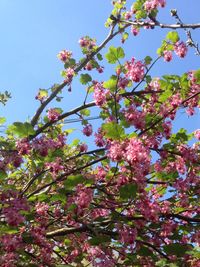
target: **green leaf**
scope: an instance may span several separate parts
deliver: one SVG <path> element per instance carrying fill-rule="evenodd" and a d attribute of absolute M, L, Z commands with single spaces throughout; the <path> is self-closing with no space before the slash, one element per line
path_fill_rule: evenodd
<path fill-rule="evenodd" d="M 114 140 L 121 139 L 119 138 L 123 137 L 124 133 L 125 133 L 123 128 L 120 124 L 119 126 L 116 122 L 110 122 L 105 124 L 104 125 L 103 123 L 102 128 L 105 133 L 104 137 L 109 138 Z"/>
<path fill-rule="evenodd" d="M 0 117 L 0 125 L 4 124 L 6 122 L 6 118 L 4 117 Z"/>
<path fill-rule="evenodd" d="M 7 132 L 8 134 L 12 134 L 16 135 L 21 138 L 26 137 L 30 135 L 33 135 L 35 132 L 32 125 L 31 124 L 27 122 L 23 123 L 19 122 L 14 122 L 13 124 L 9 126 Z"/>
<path fill-rule="evenodd" d="M 80 114 L 84 116 L 90 116 L 90 112 L 91 113 L 89 109 L 84 109 L 80 111 Z"/>
<path fill-rule="evenodd" d="M 45 89 L 39 89 L 39 91 L 38 95 L 42 98 L 46 98 L 48 95 L 48 91 Z"/>
<path fill-rule="evenodd" d="M 195 70 L 194 77 L 196 78 L 197 82 L 195 83 L 200 84 L 200 70 L 199 68 L 196 72 Z"/>
<path fill-rule="evenodd" d="M 121 187 L 120 187 L 119 191 L 120 193 L 120 197 L 123 199 L 135 198 L 136 197 L 137 189 L 137 185 L 135 184 L 128 184 L 126 185 L 125 185 Z"/>
<path fill-rule="evenodd" d="M 3 179 L 7 177 L 7 173 L 5 171 L 1 170 L 0 171 L 0 179 Z"/>
<path fill-rule="evenodd" d="M 166 34 L 166 39 L 170 40 L 172 43 L 177 43 L 175 42 L 179 41 L 179 36 L 177 32 L 175 31 L 170 31 L 172 32 L 168 32 L 167 36 Z"/>
<path fill-rule="evenodd" d="M 110 90 L 111 92 L 115 92 L 117 88 L 117 76 L 114 75 L 113 74 L 109 80 L 104 82 L 103 84 L 104 88 L 106 88 Z"/>
<path fill-rule="evenodd" d="M 108 236 L 103 235 L 101 236 L 99 235 L 98 237 L 94 237 L 89 240 L 89 242 L 92 246 L 96 246 L 106 242 L 110 242 L 110 237 Z"/>
<path fill-rule="evenodd" d="M 111 46 L 109 49 L 108 53 L 105 56 L 108 62 L 108 63 L 115 64 L 120 58 L 124 58 L 125 54 L 123 49 L 120 47 L 115 48 L 114 46 Z"/>
<path fill-rule="evenodd" d="M 71 58 L 69 59 L 68 60 L 64 65 L 65 70 L 66 69 L 70 67 L 73 67 L 76 63 L 75 59 Z"/>
<path fill-rule="evenodd" d="M 175 255 L 179 257 L 183 256 L 185 255 L 187 250 L 189 250 L 189 249 L 188 245 L 177 243 L 172 243 L 174 244 L 165 245 L 163 248 L 166 253 L 171 255 Z"/>
<path fill-rule="evenodd" d="M 81 183 L 83 183 L 87 180 L 81 175 L 70 175 L 72 176 L 68 176 L 66 182 L 65 180 L 64 185 L 67 190 L 71 190 L 77 185 Z"/>
<path fill-rule="evenodd" d="M 102 61 L 103 59 L 102 55 L 99 53 L 97 55 L 98 60 Z"/>
<path fill-rule="evenodd" d="M 81 84 L 85 84 L 84 85 L 91 81 L 92 81 L 92 77 L 88 74 L 81 74 L 80 80 Z"/>
<path fill-rule="evenodd" d="M 152 250 L 151 250 L 148 248 L 144 246 L 142 247 L 141 247 L 137 253 L 139 254 L 137 255 L 144 256 L 151 256 L 153 254 Z"/>
<path fill-rule="evenodd" d="M 146 65 L 147 65 L 151 64 L 152 60 L 153 59 L 149 56 L 146 56 L 144 59 Z"/>
<path fill-rule="evenodd" d="M 34 239 L 30 234 L 24 232 L 23 234 L 22 232 L 22 236 L 23 242 L 25 242 L 27 244 L 32 244 Z"/>

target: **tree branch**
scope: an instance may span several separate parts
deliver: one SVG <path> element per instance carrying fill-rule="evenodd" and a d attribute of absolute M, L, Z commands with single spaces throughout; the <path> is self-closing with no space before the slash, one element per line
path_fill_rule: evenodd
<path fill-rule="evenodd" d="M 116 25 L 116 23 L 114 23 L 111 28 L 109 33 L 105 40 L 101 43 L 95 51 L 90 54 L 86 56 L 85 60 L 77 66 L 74 70 L 75 73 L 77 74 L 93 57 L 97 54 L 98 54 L 101 49 L 104 48 L 105 45 L 128 26 L 129 25 L 125 25 L 122 29 L 117 30 L 119 31 L 114 32 L 114 29 Z M 64 82 L 57 86 L 56 88 L 46 100 L 41 104 L 33 118 L 32 117 L 31 123 L 33 127 L 36 125 L 39 118 L 41 114 L 45 108 L 57 95 L 68 83 L 65 80 Z"/>
<path fill-rule="evenodd" d="M 157 21 L 149 21 L 151 22 L 139 21 L 136 20 L 134 21 L 120 20 L 120 22 L 130 26 L 131 25 L 138 27 L 142 27 L 146 26 L 153 27 L 167 28 L 172 29 L 188 29 L 186 28 L 195 29 L 200 28 L 200 23 L 192 24 L 178 24 L 180 23 L 174 24 L 169 24 L 161 23 Z"/>

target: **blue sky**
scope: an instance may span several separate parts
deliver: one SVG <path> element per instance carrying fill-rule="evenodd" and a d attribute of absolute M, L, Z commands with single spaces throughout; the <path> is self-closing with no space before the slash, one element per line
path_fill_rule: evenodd
<path fill-rule="evenodd" d="M 104 22 L 111 12 L 112 7 L 109 0 L 50 0 L 36 0 L 32 1 L 22 0 L 0 0 L 0 33 L 1 39 L 0 48 L 0 91 L 7 90 L 12 93 L 12 98 L 5 107 L 0 106 L 0 116 L 7 116 L 7 123 L 15 121 L 24 121 L 33 115 L 39 103 L 34 98 L 39 88 L 49 88 L 54 84 L 62 81 L 60 74 L 62 66 L 56 56 L 59 51 L 65 48 L 72 51 L 75 58 L 78 59 L 81 55 L 77 40 L 82 36 L 89 35 L 96 38 L 98 44 L 104 39 L 108 31 L 104 26 Z M 124 47 L 127 53 L 126 59 L 130 59 L 133 56 L 140 60 L 149 54 L 154 59 L 156 56 L 156 50 L 168 31 L 156 29 L 155 31 L 147 30 L 142 30 L 141 34 L 137 37 L 131 37 L 128 42 Z M 170 9 L 176 8 L 183 21 L 187 23 L 192 22 L 200 22 L 199 12 L 200 8 L 200 0 L 189 1 L 183 0 L 168 0 L 166 9 L 160 12 L 160 21 L 173 23 L 174 21 L 170 14 Z M 194 56 L 194 50 L 190 50 L 186 60 L 176 59 L 171 63 L 165 63 L 161 60 L 159 64 L 154 68 L 152 73 L 156 76 L 161 74 L 172 73 L 180 74 L 191 69 L 195 69 L 199 68 L 200 57 Z M 82 103 L 82 98 L 84 94 L 84 88 L 81 87 L 77 81 L 73 85 L 73 90 L 71 94 L 65 91 L 66 98 L 63 103 L 63 106 L 66 110 Z M 199 118 L 195 117 L 191 122 L 192 128 L 199 127 Z M 199 30 L 192 31 L 193 39 L 200 42 Z M 180 114 L 179 118 L 180 124 L 185 122 L 189 125 L 188 119 Z M 111 73 L 112 67 L 106 69 L 105 74 L 101 77 L 108 77 Z M 118 47 L 121 41 L 117 37 L 112 43 Z M 186 40 L 185 34 L 181 31 L 182 40 Z M 133 1 L 127 1 L 129 6 Z M 103 53 L 109 48 L 107 47 Z"/>

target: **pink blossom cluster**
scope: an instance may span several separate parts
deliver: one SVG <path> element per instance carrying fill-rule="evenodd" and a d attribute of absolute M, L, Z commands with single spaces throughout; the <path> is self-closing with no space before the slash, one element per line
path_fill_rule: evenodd
<path fill-rule="evenodd" d="M 53 161 L 55 162 L 47 162 L 45 165 L 47 169 L 50 169 L 51 174 L 52 172 L 52 177 L 56 178 L 57 174 L 61 171 L 64 170 L 64 166 L 62 164 L 62 159 L 59 157 L 58 157 Z"/>
<path fill-rule="evenodd" d="M 172 60 L 173 56 L 172 55 L 172 51 L 165 50 L 164 53 L 163 57 L 164 55 L 164 59 L 166 62 L 170 62 Z"/>
<path fill-rule="evenodd" d="M 200 141 L 200 129 L 198 129 L 194 131 L 194 135 L 196 139 Z"/>
<path fill-rule="evenodd" d="M 17 261 L 18 261 L 18 257 L 17 253 L 11 252 L 7 252 L 9 253 L 4 253 L 4 254 L 0 256 L 0 266 L 3 267 L 16 267 Z"/>
<path fill-rule="evenodd" d="M 90 38 L 91 37 L 86 36 L 81 38 L 80 37 L 79 43 L 82 48 L 87 48 L 85 49 L 91 50 L 96 46 L 96 42 L 95 40 Z"/>
<path fill-rule="evenodd" d="M 94 89 L 94 100 L 96 105 L 100 107 L 101 107 L 106 104 L 108 97 L 109 99 L 110 93 L 109 95 L 109 90 L 104 88 L 102 84 L 97 82 L 96 84 L 95 82 Z"/>
<path fill-rule="evenodd" d="M 139 33 L 139 28 L 132 25 L 131 28 L 131 33 L 135 36 L 137 36 Z"/>
<path fill-rule="evenodd" d="M 93 198 L 93 190 L 90 188 L 86 187 L 82 184 L 78 184 L 76 187 L 76 192 L 74 196 L 68 199 L 68 205 L 70 204 L 74 204 L 74 202 L 77 206 L 76 210 L 75 210 L 77 214 L 82 215 L 80 214 L 84 214 L 85 208 L 86 210 L 89 206 Z"/>
<path fill-rule="evenodd" d="M 128 81 L 130 80 L 125 77 L 119 77 L 118 82 L 118 88 L 121 89 L 125 89 L 128 85 L 130 81 Z"/>
<path fill-rule="evenodd" d="M 39 255 L 38 256 L 41 260 L 43 264 L 48 266 L 48 265 L 52 264 L 52 253 L 53 247 L 51 243 L 46 240 L 45 235 L 45 228 L 37 226 L 38 227 L 32 227 L 31 231 L 31 235 L 34 239 L 35 244 L 36 244 L 40 247 L 39 251 Z"/>
<path fill-rule="evenodd" d="M 31 146 L 30 143 L 27 138 L 22 138 L 24 139 L 20 139 L 16 141 L 16 148 L 18 151 L 19 155 L 27 155 L 29 154 L 31 150 Z"/>
<path fill-rule="evenodd" d="M 56 121 L 58 118 L 60 114 L 56 109 L 52 109 L 52 108 L 48 110 L 47 115 L 48 119 L 51 121 Z"/>
<path fill-rule="evenodd" d="M 74 69 L 69 67 L 70 68 L 68 68 L 64 71 L 65 75 L 65 81 L 68 85 L 69 84 L 71 83 L 73 78 L 75 74 L 75 73 Z"/>
<path fill-rule="evenodd" d="M 127 122 L 134 126 L 135 128 L 139 129 L 143 129 L 145 126 L 145 116 L 146 114 L 144 112 L 137 109 L 136 106 L 132 105 L 131 105 L 126 109 L 124 109 L 123 114 L 124 112 L 124 116 Z"/>
<path fill-rule="evenodd" d="M 143 145 L 142 141 L 137 138 L 131 138 L 130 140 L 126 140 L 125 142 L 112 141 L 109 146 L 107 156 L 113 161 L 119 161 L 123 159 L 124 160 L 130 164 L 133 169 L 139 173 L 143 173 L 148 171 L 150 166 L 150 152 L 148 148 Z"/>
<path fill-rule="evenodd" d="M 93 132 L 92 125 L 90 124 L 86 124 L 88 125 L 85 125 L 82 131 L 84 135 L 88 136 L 87 137 L 91 136 Z"/>
<path fill-rule="evenodd" d="M 121 242 L 127 245 L 131 245 L 134 244 L 135 240 L 137 236 L 137 230 L 136 228 L 132 228 L 126 225 L 118 225 L 117 228 L 119 233 L 120 239 Z"/>
<path fill-rule="evenodd" d="M 3 249 L 7 252 L 9 253 L 14 252 L 19 249 L 23 247 L 23 244 L 22 237 L 18 235 L 6 234 L 1 237 L 1 242 L 3 246 Z"/>
<path fill-rule="evenodd" d="M 5 171 L 6 171 L 6 170 L 9 165 L 10 164 L 16 168 L 18 168 L 23 162 L 22 154 L 21 156 L 19 152 L 18 154 L 18 151 L 12 151 L 9 153 L 5 153 L 5 154 L 3 153 L 2 157 L 0 159 L 0 170 Z"/>
<path fill-rule="evenodd" d="M 125 68 L 127 72 L 126 75 L 126 77 L 135 82 L 139 82 L 143 79 L 144 75 L 145 65 L 140 61 L 136 61 L 135 58 L 132 58 L 131 61 L 127 61 L 125 65 Z"/>
<path fill-rule="evenodd" d="M 94 134 L 95 138 L 95 144 L 99 147 L 104 147 L 106 145 L 106 141 L 104 137 L 103 132 L 101 128 L 100 128 L 97 130 L 99 131 Z"/>
<path fill-rule="evenodd" d="M 63 63 L 65 63 L 71 58 L 72 54 L 72 52 L 71 51 L 63 50 L 59 52 L 57 56 Z"/>
<path fill-rule="evenodd" d="M 184 58 L 186 56 L 188 49 L 186 45 L 183 41 L 178 41 L 174 46 L 174 50 L 177 55 L 181 58 Z"/>
<path fill-rule="evenodd" d="M 18 195 L 19 194 L 15 191 L 10 190 L 3 192 L 2 192 L 0 196 L 1 201 L 3 206 L 2 208 L 2 212 L 5 217 L 8 224 L 12 226 L 17 226 L 25 221 L 25 217 L 20 213 L 23 211 L 27 211 L 29 210 L 29 206 L 26 199 Z"/>
<path fill-rule="evenodd" d="M 107 250 L 106 252 L 102 250 L 99 246 L 91 246 L 87 248 L 88 258 L 92 263 L 92 266 L 97 267 L 115 267 L 115 261 L 113 256 L 111 252 Z"/>
<path fill-rule="evenodd" d="M 153 10 L 154 9 L 158 8 L 159 6 L 161 7 L 165 7 L 166 3 L 166 0 L 147 0 L 144 4 L 145 11 L 146 10 L 149 12 Z"/>
<path fill-rule="evenodd" d="M 42 156 L 47 156 L 49 150 L 54 150 L 60 148 L 62 148 L 65 144 L 66 139 L 64 135 L 63 134 L 59 134 L 57 137 L 57 140 L 54 140 L 50 138 L 48 138 L 44 135 L 38 138 L 35 138 L 32 143 L 32 148 L 36 151 Z"/>

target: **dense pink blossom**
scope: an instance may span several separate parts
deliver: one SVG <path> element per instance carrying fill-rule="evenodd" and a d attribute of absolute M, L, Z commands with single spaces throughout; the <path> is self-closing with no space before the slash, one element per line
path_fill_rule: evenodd
<path fill-rule="evenodd" d="M 1 201 L 3 206 L 2 208 L 2 212 L 4 215 L 8 224 L 12 226 L 17 226 L 25 221 L 25 217 L 20 213 L 23 211 L 27 211 L 29 210 L 29 206 L 26 199 L 18 195 L 17 192 L 9 190 L 9 191 L 2 193 L 0 196 Z"/>
<path fill-rule="evenodd" d="M 158 8 L 159 6 L 161 7 L 165 7 L 166 3 L 166 1 L 164 0 L 147 0 L 144 4 L 144 8 L 148 11 L 152 11 L 154 9 Z"/>
<path fill-rule="evenodd" d="M 148 148 L 144 146 L 140 140 L 136 138 L 131 138 L 128 143 L 125 153 L 125 158 L 129 163 L 133 165 L 133 166 L 138 164 L 144 166 L 141 168 L 148 170 L 150 165 L 150 152 Z"/>
<path fill-rule="evenodd" d="M 82 129 L 83 134 L 87 136 L 91 136 L 93 132 L 92 125 L 90 124 L 86 124 L 88 125 L 84 126 L 83 131 Z"/>
<path fill-rule="evenodd" d="M 46 168 L 50 169 L 50 173 L 51 172 L 53 177 L 55 178 L 58 173 L 63 170 L 64 170 L 64 166 L 62 164 L 62 159 L 59 157 L 58 157 L 53 161 L 55 162 L 48 162 L 45 164 Z"/>
<path fill-rule="evenodd" d="M 133 81 L 135 82 L 139 82 L 143 79 L 144 75 L 145 65 L 140 61 L 136 61 L 135 58 L 132 58 L 131 61 L 127 61 L 125 67 L 127 71 L 126 76 L 127 77 Z"/>
<path fill-rule="evenodd" d="M 172 52 L 170 51 L 166 51 L 168 50 L 164 51 L 164 59 L 166 62 L 170 62 L 172 59 Z"/>
<path fill-rule="evenodd" d="M 27 138 L 23 138 L 25 139 L 18 140 L 16 143 L 16 147 L 18 151 L 19 154 L 21 155 L 25 155 L 29 154 L 30 150 L 31 150 L 31 146 L 29 140 L 28 142 Z"/>
<path fill-rule="evenodd" d="M 186 55 L 188 50 L 186 44 L 184 43 L 185 42 L 179 41 L 175 44 L 174 49 L 175 52 L 180 58 L 184 58 Z"/>
<path fill-rule="evenodd" d="M 123 157 L 124 153 L 124 149 L 122 144 L 120 142 L 116 141 L 112 141 L 109 146 L 108 153 L 108 157 L 113 161 L 120 161 Z"/>
<path fill-rule="evenodd" d="M 100 83 L 96 83 L 94 86 L 94 100 L 96 105 L 100 107 L 101 107 L 105 104 L 106 104 L 107 99 L 109 96 L 109 91 L 103 87 L 104 86 Z"/>
<path fill-rule="evenodd" d="M 137 232 L 136 228 L 132 228 L 128 226 L 124 225 L 125 226 L 118 226 L 118 230 L 120 237 L 120 241 L 123 243 L 128 245 L 129 244 L 133 244 L 135 241 L 137 234 Z"/>
<path fill-rule="evenodd" d="M 133 125 L 138 129 L 143 129 L 145 125 L 145 113 L 139 110 L 135 107 L 132 105 L 133 106 L 129 106 L 127 110 L 124 110 L 124 114 L 125 118 L 129 124 Z"/>

